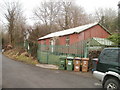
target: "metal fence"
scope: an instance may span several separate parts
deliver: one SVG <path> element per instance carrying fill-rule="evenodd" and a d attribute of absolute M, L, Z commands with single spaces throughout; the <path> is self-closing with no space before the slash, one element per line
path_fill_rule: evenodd
<path fill-rule="evenodd" d="M 81 49 L 69 46 L 70 47 L 66 46 L 58 46 L 44 45 L 39 45 L 38 52 L 37 50 L 38 54 L 38 56 L 37 54 L 39 62 L 42 63 L 53 64 L 57 64 L 58 66 L 59 62 L 59 57 L 62 56 L 71 56 L 76 57 L 74 56 L 84 57 L 84 53 L 83 52 L 85 51 L 81 51 L 81 54 L 78 54 L 78 51 L 81 50 Z"/>
<path fill-rule="evenodd" d="M 59 58 L 62 56 L 68 56 L 77 57 L 86 58 L 90 58 L 89 65 L 91 68 L 92 60 L 91 62 L 92 58 L 94 58 L 98 57 L 101 51 L 106 47 L 110 47 L 114 44 L 111 41 L 102 39 L 96 40 L 99 38 L 95 39 L 97 38 L 92 39 L 94 38 L 91 39 L 82 41 L 75 43 L 71 45 L 66 45 L 68 46 L 64 45 L 42 45 L 38 44 L 37 57 L 39 62 L 41 63 L 50 64 L 54 64 L 58 65 L 59 63 Z"/>
<path fill-rule="evenodd" d="M 52 64 L 59 65 L 59 58 L 62 56 L 67 56 L 65 57 L 69 56 L 76 57 L 84 58 L 88 58 L 90 59 L 89 62 L 89 70 L 92 69 L 92 59 L 94 58 L 98 58 L 99 55 L 102 50 L 107 47 L 107 48 L 110 47 L 116 47 L 116 45 L 112 42 L 106 39 L 97 38 L 94 38 L 90 39 L 74 43 L 75 44 L 67 45 L 43 45 L 29 41 L 24 41 L 26 42 L 19 44 L 21 43 L 16 44 L 17 47 L 22 47 L 28 51 L 31 55 L 37 58 L 40 63 L 48 64 Z"/>
<path fill-rule="evenodd" d="M 25 41 L 23 42 L 16 43 L 15 42 L 14 47 L 18 49 L 22 49 L 26 51 L 30 54 L 32 54 L 30 55 L 36 58 L 37 56 L 38 43 L 29 41 Z"/>

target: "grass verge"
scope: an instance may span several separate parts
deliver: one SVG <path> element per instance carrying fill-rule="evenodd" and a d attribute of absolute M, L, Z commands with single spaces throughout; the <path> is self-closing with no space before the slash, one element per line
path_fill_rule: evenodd
<path fill-rule="evenodd" d="M 34 65 L 38 64 L 38 60 L 35 59 L 26 52 L 24 52 L 20 54 L 19 55 L 19 51 L 15 49 L 10 49 L 12 50 L 8 50 L 3 53 L 4 55 L 14 60 L 22 62 L 29 64 Z M 26 54 L 27 54 L 27 55 L 26 56 Z"/>

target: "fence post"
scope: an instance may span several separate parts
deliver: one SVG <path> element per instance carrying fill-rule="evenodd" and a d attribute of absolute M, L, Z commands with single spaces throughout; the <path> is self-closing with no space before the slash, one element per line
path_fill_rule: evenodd
<path fill-rule="evenodd" d="M 40 50 L 41 46 L 42 45 L 38 44 L 37 54 L 37 58 L 40 63 L 40 58 L 41 54 Z"/>
<path fill-rule="evenodd" d="M 88 56 L 88 51 L 87 42 L 85 42 L 85 46 L 84 53 L 84 58 L 87 58 Z"/>
<path fill-rule="evenodd" d="M 48 52 L 50 51 L 47 50 L 47 65 L 48 63 L 49 55 L 48 57 L 49 53 Z M 46 46 L 47 46 L 47 45 L 46 44 Z"/>

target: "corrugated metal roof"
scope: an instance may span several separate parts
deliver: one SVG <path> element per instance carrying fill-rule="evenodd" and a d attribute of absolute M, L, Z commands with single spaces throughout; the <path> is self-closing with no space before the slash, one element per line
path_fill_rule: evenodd
<path fill-rule="evenodd" d="M 105 38 L 98 38 L 94 37 L 93 39 L 97 41 L 100 45 L 113 45 L 115 43 Z"/>
<path fill-rule="evenodd" d="M 39 40 L 53 37 L 62 36 L 71 34 L 75 33 L 79 33 L 94 26 L 98 24 L 98 22 L 94 22 L 96 23 L 93 23 L 81 26 L 69 29 L 65 30 L 52 33 L 42 37 L 37 40 Z"/>

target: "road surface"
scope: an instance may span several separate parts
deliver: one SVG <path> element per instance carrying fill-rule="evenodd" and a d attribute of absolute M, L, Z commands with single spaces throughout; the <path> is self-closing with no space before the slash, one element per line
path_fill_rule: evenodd
<path fill-rule="evenodd" d="M 6 56 L 2 55 L 2 63 L 3 65 L 2 70 L 3 74 L 2 77 L 3 85 L 2 83 L 2 88 L 98 88 L 98 86 L 94 85 L 94 84 L 98 82 L 92 75 L 93 74 L 87 73 L 78 73 L 67 71 L 55 70 L 45 69 L 38 67 L 30 65 L 24 64 L 25 63 L 15 61 L 7 58 Z"/>
<path fill-rule="evenodd" d="M 1 48 L 0 51 L 0 90 L 2 87 L 2 59 Z"/>

